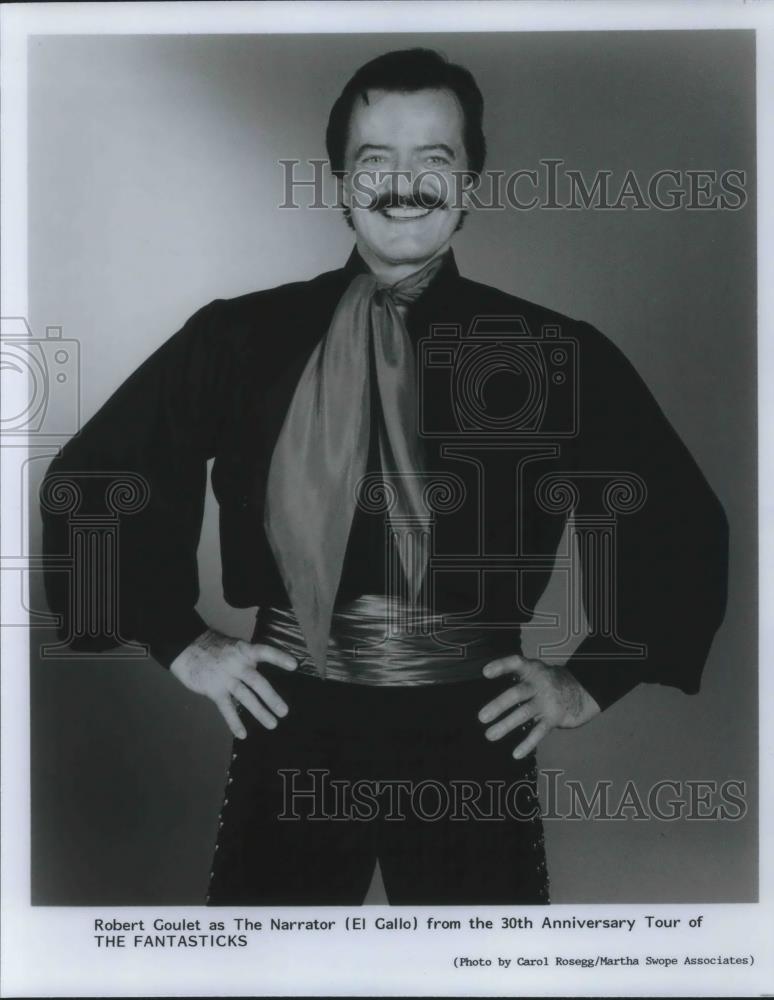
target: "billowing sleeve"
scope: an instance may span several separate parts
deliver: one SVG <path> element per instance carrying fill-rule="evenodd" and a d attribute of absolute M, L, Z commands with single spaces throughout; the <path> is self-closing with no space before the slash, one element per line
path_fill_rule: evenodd
<path fill-rule="evenodd" d="M 566 665 L 604 710 L 641 682 L 669 685 L 691 694 L 699 691 L 701 675 L 715 634 L 723 619 L 726 607 L 729 529 L 725 512 L 702 472 L 638 374 L 620 350 L 589 324 L 579 324 L 578 432 L 573 443 L 570 478 L 576 491 L 574 518 L 580 556 L 584 603 L 591 631 Z"/>
<path fill-rule="evenodd" d="M 74 437 L 65 444 L 46 472 L 40 492 L 46 596 L 51 610 L 59 617 L 58 638 L 75 651 L 101 652 L 131 641 L 146 644 L 154 658 L 165 667 L 208 626 L 194 609 L 199 595 L 197 552 L 203 513 L 208 458 L 213 454 L 228 388 L 228 351 L 217 322 L 217 300 L 197 311 L 178 332 L 157 349 L 118 389 Z"/>

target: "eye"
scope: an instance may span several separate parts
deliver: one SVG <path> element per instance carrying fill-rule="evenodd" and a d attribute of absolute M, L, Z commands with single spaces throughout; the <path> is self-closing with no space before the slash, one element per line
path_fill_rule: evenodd
<path fill-rule="evenodd" d="M 364 164 L 372 164 L 384 162 L 385 158 L 382 154 L 370 154 L 362 157 L 360 162 Z"/>
<path fill-rule="evenodd" d="M 450 162 L 448 158 L 442 155 L 438 154 L 434 154 L 427 157 L 427 162 L 435 166 L 441 166 L 448 165 Z"/>

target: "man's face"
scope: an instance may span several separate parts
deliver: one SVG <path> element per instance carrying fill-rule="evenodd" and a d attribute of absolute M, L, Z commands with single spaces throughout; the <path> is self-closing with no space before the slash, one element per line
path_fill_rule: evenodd
<path fill-rule="evenodd" d="M 456 187 L 468 165 L 463 140 L 464 116 L 456 97 L 448 90 L 427 89 L 412 93 L 372 90 L 368 92 L 368 104 L 361 97 L 356 101 L 351 118 L 345 157 L 346 176 L 343 187 L 343 202 L 351 209 L 351 219 L 361 248 L 385 265 L 419 264 L 433 256 L 448 244 L 460 221 L 462 210 Z"/>

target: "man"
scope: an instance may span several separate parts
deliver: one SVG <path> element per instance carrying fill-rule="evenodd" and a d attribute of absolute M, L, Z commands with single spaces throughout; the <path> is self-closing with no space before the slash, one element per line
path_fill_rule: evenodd
<path fill-rule="evenodd" d="M 388 53 L 361 68 L 343 90 L 328 119 L 328 152 L 357 245 L 346 265 L 310 280 L 207 305 L 135 372 L 53 462 L 43 489 L 44 546 L 52 555 L 68 552 L 67 521 L 50 497 L 60 482 L 80 476 L 89 503 L 89 473 L 132 472 L 147 483 L 148 501 L 120 524 L 118 630 L 78 637 L 79 648 L 103 649 L 118 635 L 141 641 L 184 685 L 214 701 L 235 736 L 208 897 L 211 904 L 361 903 L 378 857 L 390 903 L 547 903 L 548 886 L 536 786 L 535 748 L 551 729 L 580 727 L 644 680 L 694 692 L 725 605 L 727 527 L 723 509 L 638 375 L 615 347 L 595 328 L 460 276 L 450 246 L 484 162 L 483 99 L 470 73 L 422 49 Z M 580 549 L 589 634 L 563 667 L 521 657 L 520 634 L 545 587 L 569 515 Z M 212 481 L 220 509 L 224 594 L 232 606 L 260 608 L 252 643 L 218 633 L 198 616 L 197 549 L 208 459 L 215 457 Z M 46 587 L 67 638 L 74 634 L 65 577 L 51 572 Z M 80 573 L 90 573 L 87 557 L 73 552 Z"/>

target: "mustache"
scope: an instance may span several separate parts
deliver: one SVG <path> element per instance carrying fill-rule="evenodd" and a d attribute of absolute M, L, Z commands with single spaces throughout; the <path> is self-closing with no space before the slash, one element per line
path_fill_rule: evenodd
<path fill-rule="evenodd" d="M 373 197 L 372 202 L 366 206 L 371 211 L 383 211 L 387 209 L 405 208 L 426 210 L 431 209 L 442 208 L 446 206 L 446 200 L 440 193 L 432 192 L 413 192 L 409 194 L 402 194 L 392 191 L 387 191 Z"/>

